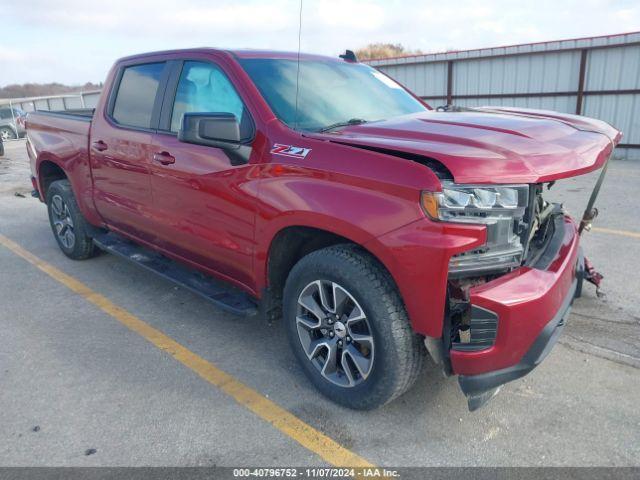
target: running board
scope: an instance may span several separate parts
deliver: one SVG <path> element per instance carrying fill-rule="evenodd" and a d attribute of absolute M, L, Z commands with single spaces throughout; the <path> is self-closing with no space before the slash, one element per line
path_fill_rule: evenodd
<path fill-rule="evenodd" d="M 249 295 L 221 281 L 212 278 L 204 274 L 184 266 L 158 253 L 143 247 L 112 233 L 103 233 L 93 238 L 94 243 L 101 249 L 124 258 L 173 282 L 201 296 L 218 307 L 234 314 L 244 316 L 252 316 L 259 312 L 256 304 Z"/>

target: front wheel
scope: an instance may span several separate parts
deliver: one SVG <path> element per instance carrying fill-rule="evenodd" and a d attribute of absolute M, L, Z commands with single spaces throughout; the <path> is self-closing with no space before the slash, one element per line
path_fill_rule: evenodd
<path fill-rule="evenodd" d="M 338 245 L 313 252 L 302 259 L 294 266 L 287 280 L 284 293 L 284 319 L 290 344 L 305 373 L 318 390 L 335 402 L 353 409 L 371 409 L 386 404 L 410 388 L 420 373 L 424 357 L 424 347 L 419 336 L 413 333 L 403 304 L 391 277 L 371 255 L 351 245 Z"/>

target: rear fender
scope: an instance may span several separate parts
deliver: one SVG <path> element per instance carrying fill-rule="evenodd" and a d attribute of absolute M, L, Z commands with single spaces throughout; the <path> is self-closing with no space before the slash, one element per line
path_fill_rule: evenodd
<path fill-rule="evenodd" d="M 37 158 L 35 162 L 36 180 L 41 201 L 46 202 L 46 194 L 44 187 L 44 181 L 42 171 L 42 165 L 46 163 L 50 163 L 58 167 L 66 176 L 70 183 L 79 208 L 85 219 L 91 224 L 98 226 L 102 226 L 102 220 L 98 214 L 94 207 L 92 196 L 92 182 L 90 174 L 87 176 L 82 165 L 78 165 L 74 160 L 61 161 L 53 156 L 42 153 Z"/>

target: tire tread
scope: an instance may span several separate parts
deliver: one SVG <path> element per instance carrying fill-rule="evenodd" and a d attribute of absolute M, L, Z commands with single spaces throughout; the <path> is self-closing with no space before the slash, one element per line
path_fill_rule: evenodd
<path fill-rule="evenodd" d="M 66 179 L 53 181 L 49 186 L 46 193 L 47 203 L 48 209 L 49 207 L 51 198 L 56 192 L 61 194 L 64 198 L 64 200 L 73 215 L 74 231 L 76 238 L 76 243 L 72 252 L 67 252 L 59 245 L 64 254 L 75 260 L 83 260 L 88 259 L 96 255 L 97 250 L 92 239 L 88 234 L 87 223 L 79 209 L 70 182 Z M 56 235 L 56 242 L 58 240 Z"/>
<path fill-rule="evenodd" d="M 392 401 L 408 390 L 415 382 L 423 369 L 425 354 L 425 348 L 420 337 L 413 332 L 403 301 L 391 276 L 373 256 L 357 245 L 347 244 L 339 244 L 312 252 L 299 261 L 292 269 L 284 292 L 290 290 L 289 281 L 304 269 L 314 269 L 326 262 L 328 256 L 333 257 L 350 266 L 358 275 L 359 280 L 366 283 L 368 290 L 382 301 L 384 311 L 376 312 L 377 317 L 386 319 L 389 323 L 394 353 L 393 364 L 385 366 L 385 375 L 391 375 L 395 378 L 388 378 L 383 382 L 386 386 L 383 391 L 378 390 L 375 395 L 352 408 L 368 409 L 379 407 Z"/>

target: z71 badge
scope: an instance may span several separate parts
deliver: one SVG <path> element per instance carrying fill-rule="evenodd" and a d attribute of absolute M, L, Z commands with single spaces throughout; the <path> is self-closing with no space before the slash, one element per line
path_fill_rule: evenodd
<path fill-rule="evenodd" d="M 299 147 L 288 145 L 279 144 L 275 143 L 270 153 L 304 159 L 310 152 L 312 150 L 308 148 Z"/>

